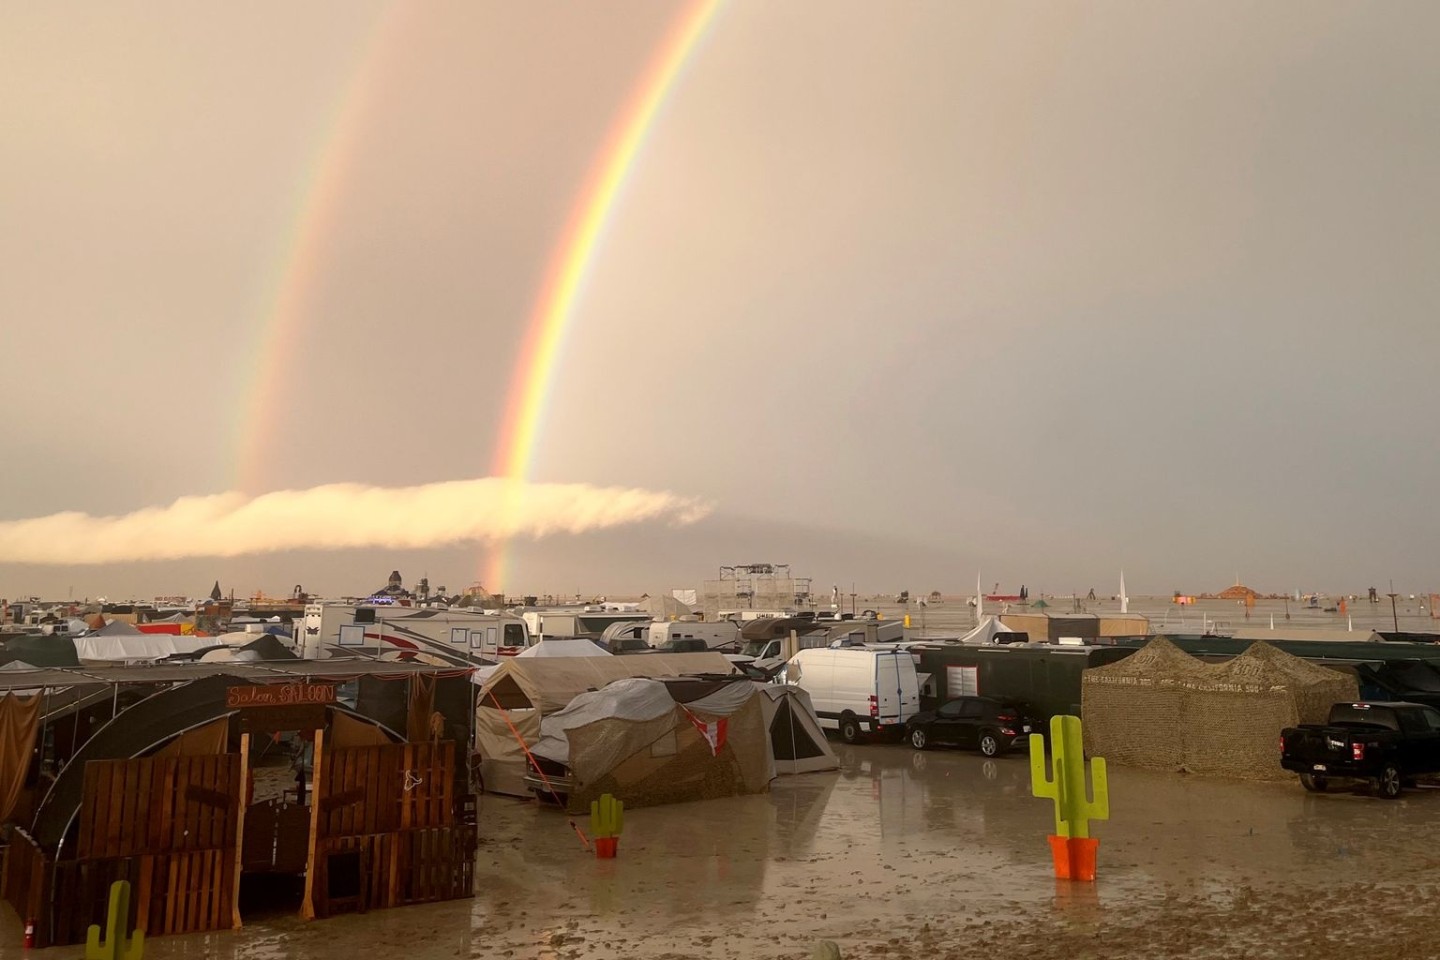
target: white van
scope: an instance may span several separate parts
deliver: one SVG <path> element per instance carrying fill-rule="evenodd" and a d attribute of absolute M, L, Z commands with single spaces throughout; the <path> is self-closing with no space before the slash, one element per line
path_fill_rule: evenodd
<path fill-rule="evenodd" d="M 912 655 L 906 650 L 832 647 L 800 650 L 786 665 L 786 683 L 801 686 L 809 695 L 822 728 L 838 730 L 843 741 L 855 743 L 866 733 L 903 734 L 905 722 L 919 712 L 919 684 Z"/>

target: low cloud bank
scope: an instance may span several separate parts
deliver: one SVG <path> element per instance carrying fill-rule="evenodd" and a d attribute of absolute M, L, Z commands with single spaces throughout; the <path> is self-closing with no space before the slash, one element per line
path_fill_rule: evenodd
<path fill-rule="evenodd" d="M 661 491 L 576 484 L 534 484 L 499 478 L 485 478 L 394 488 L 344 483 L 250 497 L 237 492 L 183 497 L 166 506 L 141 509 L 125 515 L 97 517 L 74 511 L 0 523 L 0 562 L 73 565 L 202 557 L 231 557 L 300 549 L 328 550 L 373 547 L 411 549 L 582 533 L 644 522 L 693 523 L 708 514 L 713 506 L 704 500 Z"/>

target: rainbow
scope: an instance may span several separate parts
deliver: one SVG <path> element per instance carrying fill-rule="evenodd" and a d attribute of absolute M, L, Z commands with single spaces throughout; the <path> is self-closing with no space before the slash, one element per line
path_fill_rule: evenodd
<path fill-rule="evenodd" d="M 598 247 L 632 169 L 659 112 L 686 63 L 696 49 L 719 8 L 720 0 L 699 0 L 676 20 L 626 105 L 598 157 L 560 242 L 556 247 L 522 345 L 497 442 L 492 474 L 509 479 L 510 503 L 523 496 L 565 336 Z M 501 591 L 507 579 L 508 543 L 501 541 L 490 552 L 480 580 L 490 591 Z"/>
<path fill-rule="evenodd" d="M 233 488 L 248 494 L 262 493 L 265 443 L 280 421 L 285 393 L 281 374 L 294 368 L 281 361 L 294 354 L 307 314 L 307 296 L 324 264 L 324 240 L 345 197 L 348 167 L 354 142 L 378 84 L 375 63 L 389 45 L 382 41 L 394 33 L 401 3 L 382 7 L 365 29 L 346 82 L 339 86 L 329 121 L 298 185 L 295 212 L 276 251 L 261 294 L 259 313 L 264 319 L 238 369 L 250 371 L 249 381 L 244 383 L 233 432 Z"/>

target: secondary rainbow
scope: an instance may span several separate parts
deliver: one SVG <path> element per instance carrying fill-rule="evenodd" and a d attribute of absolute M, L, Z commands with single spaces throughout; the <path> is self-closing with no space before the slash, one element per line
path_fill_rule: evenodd
<path fill-rule="evenodd" d="M 282 374 L 295 368 L 285 361 L 292 355 L 307 316 L 306 299 L 324 263 L 324 240 L 345 197 L 348 167 L 353 154 L 353 144 L 378 83 L 375 65 L 387 45 L 384 39 L 395 34 L 401 4 L 391 4 L 376 14 L 357 45 L 348 76 L 335 95 L 335 108 L 298 185 L 295 212 L 276 251 L 261 294 L 259 330 L 250 344 L 251 354 L 243 359 L 239 368 L 249 372 L 249 379 L 241 385 L 242 396 L 233 428 L 233 488 L 249 494 L 262 493 L 265 441 L 280 424 L 284 398 Z"/>
<path fill-rule="evenodd" d="M 628 177 L 659 112 L 687 62 L 703 38 L 720 5 L 720 0 L 704 0 L 694 4 L 675 22 L 640 81 L 600 154 L 552 259 L 519 356 L 496 449 L 492 473 L 510 480 L 510 502 L 523 495 L 523 484 L 528 478 L 564 339 L 595 254 Z M 481 580 L 488 590 L 497 591 L 504 587 L 507 575 L 509 544 L 503 541 L 493 545 Z"/>

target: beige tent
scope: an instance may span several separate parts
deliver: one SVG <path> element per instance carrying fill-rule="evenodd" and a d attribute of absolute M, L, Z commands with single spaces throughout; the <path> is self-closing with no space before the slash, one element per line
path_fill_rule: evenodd
<path fill-rule="evenodd" d="M 762 700 L 776 774 L 782 775 L 838 769 L 839 762 L 819 725 L 808 692 L 796 685 L 756 684 Z"/>
<path fill-rule="evenodd" d="M 1332 703 L 1358 698 L 1358 685 L 1354 677 L 1310 663 L 1257 641 L 1241 655 L 1223 663 L 1208 664 L 1186 654 L 1164 639 L 1156 639 L 1132 656 L 1117 663 L 1084 671 L 1081 690 L 1086 752 L 1115 763 L 1250 779 L 1283 778 L 1278 755 L 1278 735 L 1283 728 L 1301 723 L 1323 722 Z"/>
<path fill-rule="evenodd" d="M 734 665 L 717 653 L 687 653 L 683 654 L 649 654 L 603 657 L 508 658 L 483 680 L 477 702 L 475 747 L 481 758 L 480 769 L 486 791 L 521 796 L 529 795 L 523 782 L 529 763 L 520 738 L 528 748 L 539 740 L 541 719 L 565 708 L 578 694 L 599 689 L 617 679 L 633 677 L 673 677 L 703 674 L 734 674 Z"/>

